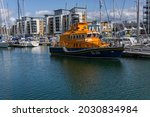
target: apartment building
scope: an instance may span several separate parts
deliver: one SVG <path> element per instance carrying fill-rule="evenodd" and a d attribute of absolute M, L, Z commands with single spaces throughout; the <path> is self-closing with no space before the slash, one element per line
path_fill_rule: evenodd
<path fill-rule="evenodd" d="M 32 36 L 30 35 L 35 36 L 43 36 L 45 31 L 44 28 L 45 24 L 44 19 L 43 17 L 23 17 L 19 20 L 16 20 L 16 24 L 14 25 L 12 29 L 14 34 L 19 35 L 21 35 Z"/>
<path fill-rule="evenodd" d="M 86 8 L 80 7 L 75 7 L 71 9 L 70 12 L 70 24 L 73 24 L 79 22 L 85 22 L 86 20 Z"/>
<path fill-rule="evenodd" d="M 143 8 L 143 21 L 145 25 L 146 31 L 149 35 L 150 33 L 150 0 L 146 0 L 146 4 Z"/>
<path fill-rule="evenodd" d="M 54 18 L 53 19 L 54 15 L 50 15 L 46 14 L 45 17 L 45 34 L 48 35 L 53 35 L 54 33 L 54 28 L 53 24 L 54 20 L 53 22 Z"/>
<path fill-rule="evenodd" d="M 59 34 L 63 33 L 66 28 L 66 23 L 68 23 L 64 20 L 67 20 L 64 18 L 68 17 L 69 13 L 70 13 L 69 10 L 63 9 L 57 9 L 59 10 L 55 10 L 54 13 L 53 22 L 54 34 Z"/>
<path fill-rule="evenodd" d="M 86 20 L 86 8 L 79 7 L 75 7 L 71 9 L 72 10 L 62 9 L 54 10 L 54 14 L 52 15 L 45 15 L 46 29 L 46 33 L 47 35 L 51 35 L 55 34 L 55 35 L 59 34 L 58 35 L 63 33 L 67 31 L 68 29 L 69 31 L 70 25 L 71 25 L 78 22 L 85 22 Z"/>
<path fill-rule="evenodd" d="M 21 34 L 30 35 L 40 36 L 47 35 L 58 35 L 63 33 L 70 29 L 70 25 L 71 25 L 78 22 L 85 22 L 86 20 L 86 8 L 79 7 L 75 7 L 70 10 L 64 9 L 62 9 L 54 10 L 54 14 L 50 15 L 45 15 L 45 17 L 22 17 L 21 19 L 17 20 L 16 19 L 16 24 L 12 27 L 17 29 L 13 29 L 14 33 L 16 33 L 18 35 L 23 35 Z"/>
<path fill-rule="evenodd" d="M 44 18 L 42 17 L 31 17 L 31 18 L 29 22 L 30 28 L 30 34 L 36 36 L 43 36 L 44 34 Z"/>

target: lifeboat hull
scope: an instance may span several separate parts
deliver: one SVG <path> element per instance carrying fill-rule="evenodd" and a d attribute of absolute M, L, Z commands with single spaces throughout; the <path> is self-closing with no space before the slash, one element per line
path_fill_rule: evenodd
<path fill-rule="evenodd" d="M 49 50 L 52 56 L 69 56 L 80 57 L 95 58 L 99 58 L 104 57 L 108 58 L 115 57 L 121 57 L 122 53 L 123 53 L 124 49 L 123 47 L 117 47 L 101 48 L 94 48 L 90 49 L 86 48 L 73 48 L 57 47 L 50 47 Z"/>

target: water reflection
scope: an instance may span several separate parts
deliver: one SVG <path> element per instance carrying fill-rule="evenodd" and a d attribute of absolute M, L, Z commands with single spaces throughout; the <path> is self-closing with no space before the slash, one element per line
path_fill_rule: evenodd
<path fill-rule="evenodd" d="M 9 50 L 4 50 L 0 51 L 0 55 L 2 60 L 0 61 L 0 65 L 4 67 L 0 70 L 1 75 L 0 77 L 2 82 L 0 82 L 1 89 L 0 91 L 2 96 L 1 98 L 5 97 L 5 99 L 63 99 L 106 99 L 112 90 L 116 91 L 115 87 L 117 87 L 115 83 L 122 79 L 122 72 L 123 74 L 122 61 L 119 59 L 88 59 L 82 58 L 60 57 L 51 57 L 48 51 L 48 47 L 40 46 L 41 47 L 29 48 L 12 48 Z M 118 78 L 115 77 L 118 76 Z"/>
<path fill-rule="evenodd" d="M 51 61 L 60 63 L 65 75 L 64 78 L 67 83 L 69 88 L 71 89 L 71 93 L 74 95 L 80 95 L 81 97 L 78 98 L 82 99 L 82 95 L 84 97 L 86 96 L 84 95 L 89 95 L 89 94 L 92 90 L 94 91 L 96 87 L 100 87 L 103 77 L 104 79 L 104 74 L 108 74 L 103 70 L 106 69 L 110 70 L 113 69 L 118 70 L 120 69 L 122 65 L 119 59 L 91 59 L 79 58 L 55 57 L 51 57 Z M 77 97 L 79 96 L 75 96 Z M 109 74 L 109 71 L 108 72 Z"/>
<path fill-rule="evenodd" d="M 150 62 L 149 60 L 137 59 L 88 59 L 84 58 L 62 57 L 51 57 L 48 50 L 48 46 L 41 46 L 33 48 L 16 48 L 0 49 L 0 99 L 150 99 L 150 82 L 149 78 L 150 74 L 149 70 Z"/>
<path fill-rule="evenodd" d="M 11 49 L 17 52 L 26 53 L 39 54 L 46 54 L 44 53 L 48 54 L 46 50 L 48 50 L 48 46 L 41 46 L 37 47 L 30 47 L 16 48 L 12 47 Z"/>
<path fill-rule="evenodd" d="M 1 47 L 0 52 L 0 64 L 1 68 L 0 73 L 1 73 L 0 78 L 3 78 L 1 77 L 8 79 L 10 78 L 11 67 L 12 61 L 11 50 L 12 52 L 11 48 L 4 48 L 2 49 Z M 4 74 L 5 72 L 5 76 Z"/>

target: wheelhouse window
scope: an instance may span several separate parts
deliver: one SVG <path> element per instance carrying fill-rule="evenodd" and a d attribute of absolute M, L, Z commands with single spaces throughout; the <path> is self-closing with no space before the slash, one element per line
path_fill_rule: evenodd
<path fill-rule="evenodd" d="M 78 35 L 78 38 L 81 39 L 81 35 Z"/>
<path fill-rule="evenodd" d="M 99 38 L 99 34 L 97 33 L 93 33 L 91 34 L 87 34 L 87 38 L 96 37 L 97 37 Z"/>
<path fill-rule="evenodd" d="M 79 37 L 80 36 L 76 35 L 76 38 L 79 39 Z"/>
<path fill-rule="evenodd" d="M 100 35 L 97 33 L 93 33 L 93 37 L 98 37 L 99 39 Z"/>
<path fill-rule="evenodd" d="M 93 37 L 97 37 L 97 34 L 95 33 L 94 32 Z"/>
<path fill-rule="evenodd" d="M 84 40 L 85 36 L 86 35 L 82 35 L 81 39 L 82 37 Z"/>
<path fill-rule="evenodd" d="M 93 34 L 87 34 L 87 38 L 90 38 L 92 35 Z"/>

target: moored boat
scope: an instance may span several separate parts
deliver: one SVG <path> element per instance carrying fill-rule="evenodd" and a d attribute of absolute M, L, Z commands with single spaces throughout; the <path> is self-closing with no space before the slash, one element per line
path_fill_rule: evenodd
<path fill-rule="evenodd" d="M 59 42 L 55 42 L 55 43 L 51 45 L 54 45 L 49 47 L 51 55 L 68 56 L 86 57 L 95 57 L 93 58 L 102 57 L 119 57 L 122 55 L 124 48 L 122 47 L 111 47 L 110 44 L 107 43 L 102 41 L 99 37 L 100 33 L 96 31 L 92 31 L 88 29 L 88 23 L 79 23 L 72 25 L 71 28 L 69 28 L 71 29 L 64 33 L 65 34 L 60 35 L 60 39 Z"/>
<path fill-rule="evenodd" d="M 8 42 L 7 42 L 5 37 L 1 36 L 0 37 L 0 48 L 7 48 L 9 46 Z"/>
<path fill-rule="evenodd" d="M 27 47 L 35 47 L 39 46 L 39 42 L 37 41 L 26 41 Z"/>
<path fill-rule="evenodd" d="M 31 39 L 33 40 L 29 39 L 19 39 L 21 40 L 18 39 L 16 40 L 11 42 L 10 45 L 12 47 L 35 47 L 39 46 L 39 41 L 35 40 Z"/>
<path fill-rule="evenodd" d="M 5 41 L 1 41 L 0 44 L 0 48 L 7 48 L 9 46 L 7 42 Z"/>

